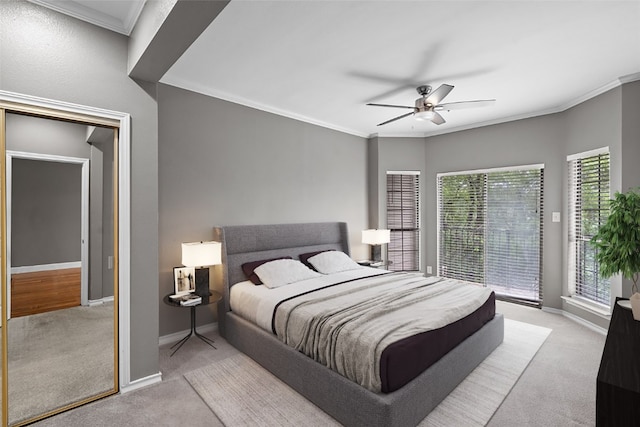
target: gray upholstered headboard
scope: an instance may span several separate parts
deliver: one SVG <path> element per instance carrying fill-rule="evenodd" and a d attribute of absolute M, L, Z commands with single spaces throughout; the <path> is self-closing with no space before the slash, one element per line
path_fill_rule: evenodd
<path fill-rule="evenodd" d="M 328 249 L 337 249 L 349 254 L 349 246 L 347 224 L 343 222 L 330 222 L 326 223 L 309 223 L 233 226 L 214 228 L 214 240 L 222 242 L 223 281 L 224 285 L 223 300 L 218 309 L 219 323 L 223 314 L 219 310 L 229 311 L 229 291 L 231 286 L 246 279 L 241 267 L 246 262 L 285 256 L 290 256 L 295 259 L 302 253 Z"/>

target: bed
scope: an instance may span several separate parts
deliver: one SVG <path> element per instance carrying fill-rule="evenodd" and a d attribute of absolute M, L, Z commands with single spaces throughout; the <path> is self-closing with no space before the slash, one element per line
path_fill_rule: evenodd
<path fill-rule="evenodd" d="M 436 406 L 488 355 L 503 341 L 503 317 L 497 313 L 478 330 L 405 385 L 387 393 L 372 392 L 315 361 L 298 351 L 284 344 L 274 335 L 231 311 L 229 300 L 232 285 L 245 281 L 242 265 L 251 261 L 288 256 L 296 258 L 302 253 L 327 250 L 336 250 L 349 253 L 349 237 L 346 223 L 329 223 L 285 224 L 220 227 L 214 228 L 214 239 L 222 242 L 222 249 L 224 296 L 218 307 L 218 321 L 220 334 L 238 349 L 249 356 L 344 425 L 363 426 L 401 426 L 416 425 Z"/>

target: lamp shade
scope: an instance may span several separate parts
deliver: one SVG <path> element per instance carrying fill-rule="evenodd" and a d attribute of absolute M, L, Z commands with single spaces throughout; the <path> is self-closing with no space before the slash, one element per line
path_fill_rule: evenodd
<path fill-rule="evenodd" d="M 362 231 L 362 243 L 366 244 L 375 245 L 379 245 L 391 242 L 390 241 L 390 230 L 386 229 L 369 229 Z"/>
<path fill-rule="evenodd" d="M 221 242 L 210 241 L 208 242 L 204 242 L 182 243 L 182 265 L 189 267 L 198 267 L 216 265 L 221 264 Z"/>

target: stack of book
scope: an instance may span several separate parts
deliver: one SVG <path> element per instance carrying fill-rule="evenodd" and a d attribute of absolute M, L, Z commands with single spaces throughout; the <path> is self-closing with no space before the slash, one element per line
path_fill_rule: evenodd
<path fill-rule="evenodd" d="M 202 303 L 202 299 L 199 295 L 192 293 L 181 295 L 171 295 L 170 298 L 174 301 L 179 302 L 183 306 L 192 306 L 197 305 Z"/>
<path fill-rule="evenodd" d="M 199 295 L 195 294 L 189 294 L 179 302 L 183 306 L 191 306 L 201 304 L 202 300 L 202 299 Z"/>

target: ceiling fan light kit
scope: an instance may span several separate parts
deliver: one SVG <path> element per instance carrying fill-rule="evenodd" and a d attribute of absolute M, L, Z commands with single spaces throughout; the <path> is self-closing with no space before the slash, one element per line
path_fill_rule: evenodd
<path fill-rule="evenodd" d="M 428 121 L 432 120 L 435 114 L 434 111 L 429 110 L 425 110 L 423 111 L 419 111 L 415 113 L 414 114 L 414 118 L 419 121 Z"/>
<path fill-rule="evenodd" d="M 443 84 L 433 91 L 430 85 L 422 85 L 415 88 L 421 97 L 416 99 L 413 107 L 409 106 L 371 103 L 365 104 L 371 106 L 375 106 L 395 108 L 410 109 L 414 111 L 406 113 L 386 121 L 378 124 L 377 126 L 381 126 L 412 115 L 419 121 L 430 121 L 437 125 L 445 123 L 444 118 L 436 111 L 449 111 L 459 109 L 489 106 L 495 104 L 495 99 L 489 100 L 482 100 L 455 102 L 446 104 L 439 104 L 453 89 L 453 85 Z"/>

